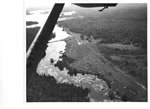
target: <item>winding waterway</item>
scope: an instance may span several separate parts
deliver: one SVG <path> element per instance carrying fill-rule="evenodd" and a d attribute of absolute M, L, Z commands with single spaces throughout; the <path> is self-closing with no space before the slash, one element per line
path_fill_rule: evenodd
<path fill-rule="evenodd" d="M 48 46 L 45 52 L 46 52 L 46 54 L 44 58 L 39 62 L 37 69 L 37 73 L 42 76 L 42 75 L 51 76 L 55 78 L 58 84 L 59 83 L 63 83 L 72 84 L 77 87 L 88 88 L 90 91 L 88 96 L 91 102 L 92 101 L 100 101 L 109 100 L 108 95 L 108 89 L 109 89 L 107 84 L 104 80 L 100 79 L 96 76 L 91 74 L 84 74 L 84 75 L 77 72 L 77 75 L 74 75 L 72 76 L 68 74 L 69 70 L 66 68 L 65 68 L 62 70 L 61 70 L 56 66 L 55 65 L 58 61 L 62 61 L 62 59 L 60 58 L 65 52 L 67 43 L 63 40 L 70 37 L 71 38 L 77 35 L 79 36 L 79 33 L 76 33 L 70 32 L 75 35 L 72 35 L 68 33 L 69 29 L 66 30 L 68 31 L 64 31 L 63 27 L 59 27 L 57 24 L 52 32 L 55 33 L 55 38 L 49 40 L 48 45 L 47 43 Z M 43 23 L 41 23 L 43 19 L 35 19 L 33 20 L 38 22 L 38 24 L 27 26 L 27 28 L 33 28 L 37 26 L 39 26 L 41 27 Z M 68 17 L 66 18 L 59 18 L 59 21 L 64 20 L 69 20 L 74 18 L 70 17 Z M 30 19 L 32 19 L 38 15 L 40 16 L 40 14 L 33 14 L 29 16 L 32 18 Z M 80 42 L 79 40 L 75 43 L 79 43 Z M 44 16 L 46 16 L 46 15 L 41 14 Z M 47 17 L 43 17 L 45 18 Z M 79 18 L 78 16 L 77 18 Z"/>
<path fill-rule="evenodd" d="M 54 29 L 53 33 L 55 33 L 55 37 L 48 42 L 48 46 L 45 52 L 46 54 L 44 58 L 39 62 L 37 69 L 37 73 L 41 76 L 43 75 L 50 76 L 54 77 L 59 84 L 63 84 L 63 83 L 75 85 L 73 86 L 78 87 L 87 88 L 90 90 L 88 96 L 91 102 L 92 101 L 110 101 L 110 97 L 109 95 L 112 89 L 113 96 L 114 95 L 120 95 L 112 101 L 120 99 L 119 97 L 125 94 L 125 98 L 131 96 L 132 98 L 136 97 L 137 99 L 142 97 L 141 96 L 146 93 L 146 88 L 144 87 L 135 80 L 127 75 L 126 74 L 126 73 L 114 65 L 107 59 L 102 55 L 96 52 L 97 48 L 96 50 L 92 44 L 94 45 L 94 43 L 99 40 L 92 41 L 95 40 L 91 37 L 92 42 L 91 43 L 90 44 L 88 40 L 80 38 L 80 33 L 75 33 L 70 31 L 70 30 L 60 26 L 56 25 Z M 27 17 L 27 21 L 35 21 L 39 23 L 37 24 L 29 25 L 28 24 L 26 28 L 31 28 L 40 27 L 42 28 L 45 20 L 46 22 L 46 16 L 49 15 L 44 13 L 46 12 L 37 11 L 36 13 L 32 13 Z M 132 44 L 128 45 L 116 44 L 104 44 L 100 46 L 103 46 L 119 50 L 135 50 L 139 48 L 135 48 Z M 69 69 L 68 67 L 64 67 L 62 68 L 58 66 L 60 65 L 55 65 L 59 62 L 63 62 L 64 65 L 65 63 L 64 58 L 62 58 L 65 53 L 69 53 L 68 57 L 72 58 L 75 60 L 81 60 L 75 64 L 71 64 Z M 64 14 L 57 20 L 60 21 L 83 18 L 82 16 L 72 16 L 72 14 L 76 14 L 76 12 L 69 12 L 71 13 Z M 70 75 L 70 68 L 73 68 L 75 69 L 76 73 L 76 75 Z M 99 71 L 98 74 L 106 74 L 104 75 L 108 78 L 99 77 L 95 74 Z M 112 59 L 119 60 L 121 60 L 113 56 Z M 89 72 L 86 72 L 91 69 L 93 69 Z M 84 71 L 84 74 L 81 72 L 79 71 Z M 120 92 L 121 94 L 117 94 L 117 92 Z M 110 88 L 109 81 L 111 85 L 111 87 Z M 79 69 L 79 68 L 81 65 L 81 69 Z M 65 16 L 69 16 L 70 17 L 65 17 Z M 84 70 L 82 70 L 83 68 L 84 66 Z M 86 58 L 84 57 L 87 56 Z"/>
<path fill-rule="evenodd" d="M 89 88 L 90 91 L 89 96 L 90 100 L 93 101 L 97 101 L 101 100 L 108 99 L 107 97 L 108 91 L 108 87 L 105 81 L 101 79 L 100 80 L 97 76 L 89 74 L 85 74 L 83 75 L 79 73 L 76 74 L 78 75 L 74 75 L 72 76 L 68 74 L 69 70 L 66 68 L 65 68 L 62 70 L 61 71 L 58 67 L 54 66 L 58 61 L 62 61 L 61 60 L 60 56 L 61 57 L 65 51 L 66 43 L 67 42 L 61 40 L 64 39 L 68 37 L 73 37 L 65 31 L 63 31 L 63 27 L 58 27 L 60 26 L 56 25 L 54 31 L 56 36 L 54 39 L 50 40 L 48 44 L 48 48 L 46 50 L 46 55 L 40 62 L 37 69 L 37 73 L 40 75 L 52 76 L 56 79 L 58 83 L 65 83 L 72 84 L 75 86 L 80 87 L 78 86 L 85 88 Z M 52 60 L 53 60 L 53 62 L 49 61 Z M 62 41 L 59 41 L 60 40 Z"/>

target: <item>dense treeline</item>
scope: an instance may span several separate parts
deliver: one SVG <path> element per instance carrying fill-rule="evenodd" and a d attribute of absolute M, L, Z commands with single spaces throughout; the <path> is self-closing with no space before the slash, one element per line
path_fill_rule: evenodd
<path fill-rule="evenodd" d="M 34 21 L 27 21 L 26 24 L 28 26 L 35 24 L 38 24 L 38 22 Z"/>
<path fill-rule="evenodd" d="M 61 101 L 66 102 L 64 101 L 69 102 L 85 102 L 89 101 L 88 96 L 89 91 L 88 89 L 84 89 L 80 87 L 76 87 L 72 84 L 68 84 L 62 83 L 61 84 L 57 83 L 55 79 L 53 77 L 49 76 L 40 76 L 36 74 L 35 74 L 31 81 L 29 86 L 27 86 L 27 101 L 30 102 L 63 102 Z"/>
<path fill-rule="evenodd" d="M 128 44 L 132 43 L 137 46 L 144 47 L 142 48 L 147 48 L 147 10 L 146 6 L 140 6 L 140 4 L 138 8 L 138 6 L 132 6 L 128 8 L 118 8 L 108 9 L 108 11 L 105 11 L 101 13 L 98 13 L 97 10 L 87 11 L 85 10 L 80 12 L 80 11 L 77 13 L 82 15 L 85 17 L 82 19 L 76 19 L 63 21 L 59 22 L 59 24 L 69 28 L 71 31 L 83 34 L 89 36 L 93 35 L 95 39 L 102 39 L 102 42 L 105 43 L 121 43 Z"/>
<path fill-rule="evenodd" d="M 95 39 L 102 39 L 102 42 L 105 43 L 118 43 L 128 44 L 132 43 L 137 46 L 144 47 L 142 48 L 147 48 L 147 29 L 145 25 L 143 28 L 143 24 L 136 22 L 125 21 L 123 20 L 119 22 L 117 20 L 115 21 L 104 20 L 96 19 L 84 18 L 84 20 L 80 19 L 77 19 L 65 22 L 61 22 L 60 24 L 64 25 L 64 26 L 69 28 L 71 31 L 83 34 L 89 36 L 93 35 Z"/>

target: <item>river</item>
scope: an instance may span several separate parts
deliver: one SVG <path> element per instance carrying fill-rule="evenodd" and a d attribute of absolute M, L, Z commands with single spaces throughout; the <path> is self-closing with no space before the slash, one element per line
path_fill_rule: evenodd
<path fill-rule="evenodd" d="M 42 76 L 42 75 L 51 76 L 55 78 L 58 84 L 59 83 L 63 83 L 72 84 L 77 87 L 88 88 L 90 91 L 88 96 L 90 101 L 106 101 L 110 100 L 108 97 L 109 88 L 108 87 L 107 83 L 103 80 L 99 78 L 95 75 L 91 74 L 84 74 L 84 75 L 77 72 L 77 75 L 74 75 L 72 76 L 68 74 L 69 70 L 66 68 L 65 68 L 62 70 L 61 70 L 56 66 L 55 65 L 57 62 L 62 60 L 60 57 L 62 56 L 66 49 L 66 47 L 67 43 L 63 40 L 69 37 L 72 38 L 77 34 L 78 36 L 81 34 L 70 32 L 74 35 L 73 36 L 67 32 L 70 30 L 68 28 L 67 31 L 64 31 L 63 27 L 59 27 L 57 24 L 52 32 L 55 33 L 56 37 L 50 40 L 49 41 L 47 45 L 49 45 L 48 46 L 45 52 L 46 52 L 46 54 L 44 58 L 39 62 L 37 69 L 37 73 Z M 27 28 L 33 28 L 37 26 L 42 26 L 43 23 L 38 23 L 38 24 L 27 26 Z M 59 18 L 59 21 L 63 19 L 64 20 L 68 20 L 72 19 L 72 17 L 70 17 L 65 18 Z M 35 20 L 35 18 L 34 21 L 41 22 L 43 21 L 40 19 Z M 31 20 L 34 16 L 34 14 L 33 13 L 31 16 L 30 14 Z M 80 46 L 80 44 L 77 40 L 76 44 L 77 42 Z M 76 17 L 79 18 L 83 18 L 81 17 Z M 36 16 L 37 18 L 37 13 Z"/>
<path fill-rule="evenodd" d="M 66 47 L 66 42 L 62 40 L 69 37 L 73 37 L 65 31 L 63 31 L 63 27 L 58 27 L 60 26 L 56 25 L 54 31 L 56 35 L 56 36 L 54 39 L 50 40 L 48 44 L 48 48 L 46 50 L 46 55 L 40 62 L 37 69 L 37 73 L 40 75 L 52 76 L 56 79 L 58 83 L 65 83 L 72 84 L 77 87 L 89 88 L 90 90 L 89 97 L 91 102 L 92 101 L 100 101 L 107 100 L 108 98 L 108 87 L 105 81 L 101 79 L 100 80 L 97 76 L 90 74 L 84 74 L 77 73 L 77 75 L 74 75 L 72 76 L 68 74 L 69 70 L 66 68 L 65 68 L 62 70 L 61 70 L 57 67 L 55 65 L 58 61 L 62 61 L 61 60 L 60 56 L 61 57 L 65 51 Z M 53 60 L 52 62 L 50 61 Z M 62 41 L 59 41 L 60 40 Z"/>
<path fill-rule="evenodd" d="M 126 99 L 129 98 L 129 100 L 133 98 L 136 100 L 140 100 L 144 98 L 145 100 L 146 92 L 146 88 L 139 84 L 136 80 L 129 76 L 123 71 L 121 69 L 114 65 L 107 59 L 105 57 L 102 53 L 97 52 L 97 50 L 94 45 L 94 43 L 98 40 L 94 41 L 93 42 L 93 38 L 91 43 L 90 43 L 86 40 L 81 39 L 79 33 L 76 33 L 72 32 L 68 29 L 64 28 L 62 24 L 60 28 L 60 26 L 56 25 L 53 32 L 56 36 L 51 40 L 50 39 L 47 45 L 49 45 L 48 46 L 45 52 L 46 54 L 44 58 L 40 61 L 37 68 L 37 72 L 40 76 L 44 75 L 49 76 L 51 76 L 55 78 L 58 84 L 63 84 L 63 83 L 75 85 L 73 86 L 78 87 L 86 88 L 90 89 L 88 97 L 90 101 L 110 101 L 109 94 L 109 92 L 113 92 L 113 95 L 117 95 L 122 96 Z M 63 67 L 63 69 L 56 65 L 57 63 L 62 61 L 65 62 L 62 57 L 65 53 L 69 53 L 68 57 L 78 60 L 75 64 L 75 62 L 69 66 L 73 69 L 76 69 L 76 75 L 70 75 L 70 69 L 67 67 Z M 46 17 L 45 18 L 45 20 L 42 20 L 47 14 L 43 14 L 43 12 L 39 14 L 37 14 L 36 13 L 34 18 L 34 13 L 32 13 L 27 21 L 34 21 L 38 22 L 38 24 L 32 25 L 27 26 L 27 28 L 33 28 L 38 26 L 42 27 L 44 23 L 41 23 L 41 22 L 46 20 Z M 128 45 L 116 44 L 106 44 L 102 46 L 104 46 L 115 49 L 124 50 L 128 50 L 137 49 L 132 44 Z M 62 16 L 58 19 L 58 21 L 65 20 L 65 21 L 73 19 L 84 18 L 81 16 L 72 16 L 72 14 L 76 14 L 76 12 L 71 12 L 66 16 L 68 17 Z M 93 74 L 100 74 L 103 76 L 99 77 L 96 75 Z M 85 71 L 84 74 L 80 72 L 80 70 Z M 115 101 L 116 97 L 112 100 Z M 71 41 L 66 41 L 69 40 Z"/>

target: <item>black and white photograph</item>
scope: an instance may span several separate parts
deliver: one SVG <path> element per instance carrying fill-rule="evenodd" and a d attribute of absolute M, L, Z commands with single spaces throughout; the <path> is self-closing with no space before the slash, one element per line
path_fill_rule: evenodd
<path fill-rule="evenodd" d="M 147 85 L 148 85 L 147 70 L 147 3 L 99 3 L 58 3 L 46 4 L 45 6 L 37 5 L 26 5 L 25 10 L 26 11 L 25 15 L 26 45 L 26 102 L 148 102 Z"/>
<path fill-rule="evenodd" d="M 150 14 L 150 1 L 148 0 L 96 0 L 6 0 L 1 1 L 0 12 L 0 64 L 0 109 L 77 109 L 75 108 L 84 109 L 149 109 L 150 91 L 149 92 L 150 78 L 149 72 L 150 64 L 150 47 L 149 28 L 150 24 L 149 20 Z"/>

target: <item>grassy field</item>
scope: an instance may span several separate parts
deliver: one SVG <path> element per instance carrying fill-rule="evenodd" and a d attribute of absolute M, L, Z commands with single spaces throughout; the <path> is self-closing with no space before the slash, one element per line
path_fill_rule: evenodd
<path fill-rule="evenodd" d="M 59 24 L 64 26 L 68 28 L 72 31 L 74 32 L 81 33 L 83 37 L 84 35 L 89 36 L 93 36 L 95 40 L 96 39 L 101 39 L 101 40 L 97 45 L 97 47 L 104 56 L 128 74 L 134 77 L 140 82 L 146 86 L 147 86 L 147 8 L 146 4 L 118 4 L 117 7 L 112 8 L 105 10 L 102 12 L 98 12 L 98 8 L 90 9 L 82 9 L 74 6 L 73 9 L 74 10 L 80 15 L 84 16 L 84 18 L 82 19 L 76 19 L 64 21 L 59 22 Z M 137 47 L 139 47 L 139 49 L 133 50 L 124 50 L 114 49 L 104 46 L 102 46 L 102 43 L 105 44 L 119 43 L 122 44 L 132 44 Z M 113 60 L 110 56 L 115 56 L 119 58 L 119 60 Z M 69 8 L 65 10 L 63 11 L 68 11 L 69 9 Z"/>
<path fill-rule="evenodd" d="M 113 49 L 100 44 L 97 44 L 98 47 L 100 52 L 104 54 L 103 55 L 115 65 L 119 67 L 122 70 L 126 72 L 126 74 L 127 74 L 131 76 L 135 79 L 141 83 L 146 87 L 147 87 L 147 54 L 145 50 L 145 49 L 129 50 L 123 50 Z"/>
<path fill-rule="evenodd" d="M 118 7 L 106 10 L 102 12 L 101 13 L 97 11 L 99 9 L 84 9 L 74 8 L 75 11 L 76 9 L 77 14 L 84 16 L 83 19 L 76 19 L 58 22 L 58 24 L 70 29 L 71 31 L 82 34 L 81 36 L 87 36 L 86 39 L 91 36 L 96 40 L 100 39 L 101 41 L 100 42 L 96 44 L 96 46 L 99 51 L 99 53 L 103 54 L 105 58 L 109 60 L 113 65 L 120 69 L 135 80 L 136 81 L 147 87 L 147 8 L 146 4 L 120 4 L 122 5 L 118 5 Z M 80 69 L 85 69 L 85 71 L 90 71 L 93 65 L 95 68 L 97 60 L 95 60 L 92 64 L 93 57 L 88 53 L 83 51 L 87 51 L 82 47 L 78 47 L 78 49 L 74 49 L 74 50 L 70 56 L 75 57 L 80 56 L 80 57 L 86 53 L 88 54 L 89 58 L 84 59 L 82 62 L 78 62 L 77 64 L 71 64 L 73 68 Z M 111 43 L 128 44 L 132 44 L 139 49 L 131 50 L 127 50 L 115 49 L 104 46 L 102 45 L 113 44 Z M 128 98 L 126 94 L 124 95 L 123 96 L 123 100 L 132 101 L 136 99 L 132 99 L 133 95 L 128 93 Z M 109 80 L 114 75 L 118 76 L 116 75 L 115 72 L 112 76 L 104 74 L 105 75 L 101 75 Z M 86 66 L 88 62 L 89 59 L 91 64 L 92 63 L 89 67 Z M 116 84 L 117 85 L 112 87 L 118 87 L 120 86 Z M 99 68 L 102 67 L 99 62 Z M 124 89 L 120 92 L 125 92 Z M 107 66 L 103 66 L 103 67 L 104 68 Z M 121 77 L 117 77 L 121 79 Z M 102 71 L 102 68 L 101 70 L 98 71 Z M 96 68 L 93 69 L 96 70 Z M 133 90 L 135 90 L 134 87 Z M 81 38 L 84 39 L 83 37 Z M 79 49 L 81 48 L 82 50 Z M 80 60 L 82 59 L 81 57 Z M 122 80 L 124 79 L 123 77 Z"/>

